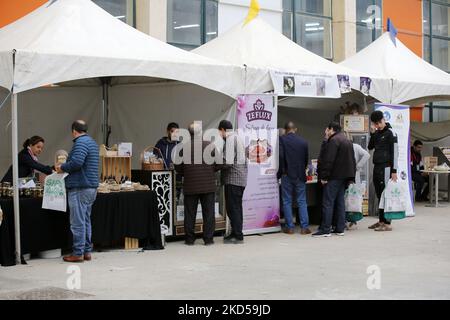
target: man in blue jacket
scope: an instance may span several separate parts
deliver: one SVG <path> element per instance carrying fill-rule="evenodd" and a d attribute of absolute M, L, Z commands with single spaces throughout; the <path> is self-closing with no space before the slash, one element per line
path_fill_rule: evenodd
<path fill-rule="evenodd" d="M 70 217 L 71 229 L 73 236 L 73 250 L 72 255 L 64 257 L 64 261 L 73 263 L 74 262 L 91 261 L 92 244 L 91 237 L 92 233 L 91 224 L 91 212 L 92 206 L 96 198 L 99 181 L 99 147 L 95 141 L 87 134 L 88 127 L 84 121 L 79 120 L 72 123 L 72 133 L 74 145 L 69 155 L 67 162 L 56 168 L 58 173 L 68 173 L 65 182 L 68 193 L 68 203 L 70 211 Z"/>
<path fill-rule="evenodd" d="M 279 171 L 279 175 L 281 175 L 281 182 L 283 210 L 286 222 L 286 227 L 284 232 L 288 234 L 294 234 L 294 227 L 292 209 L 292 202 L 293 192 L 295 191 L 297 204 L 299 209 L 300 222 L 302 235 L 311 234 L 309 227 L 309 221 L 306 197 L 306 168 L 308 164 L 308 143 L 302 138 L 296 134 L 297 129 L 293 122 L 288 122 L 285 126 L 286 134 L 280 138 Z"/>

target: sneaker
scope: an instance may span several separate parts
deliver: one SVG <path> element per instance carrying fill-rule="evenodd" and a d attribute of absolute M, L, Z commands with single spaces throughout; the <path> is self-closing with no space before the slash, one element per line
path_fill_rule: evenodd
<path fill-rule="evenodd" d="M 204 240 L 204 245 L 207 246 L 209 246 L 214 245 L 214 241 L 212 240 L 206 240 L 205 242 Z"/>
<path fill-rule="evenodd" d="M 380 227 L 381 224 L 378 222 L 368 227 L 369 229 L 373 229 L 372 230 L 377 228 Z"/>
<path fill-rule="evenodd" d="M 379 227 L 374 229 L 376 232 L 385 232 L 392 231 L 392 227 L 390 225 L 384 224 L 380 224 L 380 226 Z"/>
<path fill-rule="evenodd" d="M 346 234 L 343 232 L 339 232 L 335 231 L 334 233 L 333 231 L 333 235 L 338 236 L 343 236 Z"/>
<path fill-rule="evenodd" d="M 244 241 L 243 238 L 238 238 L 234 236 L 230 237 L 230 236 L 226 237 L 225 237 L 223 241 L 225 245 L 226 244 L 243 244 Z"/>
<path fill-rule="evenodd" d="M 315 232 L 317 233 L 312 234 L 312 237 L 317 237 L 315 238 L 324 237 L 331 237 L 331 233 L 326 233 L 322 231 L 318 230 L 320 231 Z"/>
<path fill-rule="evenodd" d="M 193 246 L 194 245 L 194 241 L 190 240 L 186 240 L 185 243 L 185 245 L 189 246 Z"/>

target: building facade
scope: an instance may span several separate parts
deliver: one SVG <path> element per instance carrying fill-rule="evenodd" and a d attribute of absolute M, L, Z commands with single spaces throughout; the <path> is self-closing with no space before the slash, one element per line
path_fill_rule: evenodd
<path fill-rule="evenodd" d="M 450 55 L 449 48 L 450 34 L 449 24 L 450 16 L 450 2 L 445 0 L 259 0 L 261 7 L 260 16 L 277 30 L 305 48 L 334 62 L 340 62 L 370 44 L 385 31 L 387 18 L 391 18 L 399 32 L 399 38 L 415 53 L 445 71 L 449 73 Z M 250 0 L 92 0 L 97 4 L 119 19 L 158 39 L 187 50 L 195 48 L 213 39 L 244 19 L 247 13 Z M 43 4 L 47 0 L 0 0 L 0 27 L 12 22 Z M 430 104 L 413 108 L 411 112 L 412 119 L 419 121 L 437 121 L 450 120 L 450 102 Z"/>

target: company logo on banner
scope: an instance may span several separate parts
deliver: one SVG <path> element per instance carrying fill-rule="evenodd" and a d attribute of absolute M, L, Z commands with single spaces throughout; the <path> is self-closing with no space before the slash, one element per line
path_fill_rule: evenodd
<path fill-rule="evenodd" d="M 393 105 L 379 104 L 375 104 L 375 109 L 383 112 L 386 122 L 389 122 L 398 139 L 398 180 L 408 185 L 407 191 L 408 195 L 411 200 L 407 202 L 408 206 L 406 212 L 406 216 L 414 216 L 413 201 L 411 166 L 410 165 L 410 148 L 411 150 L 410 141 L 410 110 L 409 106 Z"/>
<path fill-rule="evenodd" d="M 243 228 L 244 234 L 250 234 L 279 231 L 280 229 L 280 211 L 278 179 L 277 181 L 278 159 L 277 147 L 278 141 L 277 116 L 277 95 L 261 94 L 263 95 L 242 95 L 237 98 L 237 119 L 239 136 L 244 144 L 248 166 L 248 176 L 247 185 L 243 197 L 243 212 L 244 224 Z"/>
<path fill-rule="evenodd" d="M 248 111 L 246 115 L 247 117 L 247 121 L 250 122 L 260 120 L 268 121 L 270 122 L 272 118 L 272 112 L 263 110 L 265 109 L 265 105 L 259 98 L 253 105 L 254 110 L 249 112 Z"/>
<path fill-rule="evenodd" d="M 271 77 L 273 84 L 275 94 L 283 96 L 312 97 L 335 98 L 341 98 L 341 90 L 339 84 L 337 75 L 319 74 L 297 73 L 291 73 L 275 71 L 271 71 Z"/>

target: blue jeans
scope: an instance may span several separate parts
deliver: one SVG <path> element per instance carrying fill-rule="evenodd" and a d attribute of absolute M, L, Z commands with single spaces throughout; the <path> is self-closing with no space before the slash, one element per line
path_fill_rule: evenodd
<path fill-rule="evenodd" d="M 330 233 L 333 219 L 333 215 L 335 215 L 336 227 L 337 232 L 345 232 L 345 202 L 344 198 L 346 186 L 346 180 L 331 180 L 323 187 L 322 212 L 322 223 L 320 227 L 320 230 L 326 233 Z"/>
<path fill-rule="evenodd" d="M 96 198 L 97 193 L 97 189 L 93 188 L 68 189 L 68 202 L 70 213 L 70 217 L 71 231 L 73 235 L 73 256 L 81 256 L 86 253 L 90 253 L 92 250 L 92 241 L 91 214 L 92 206 Z"/>
<path fill-rule="evenodd" d="M 300 223 L 302 229 L 305 229 L 309 227 L 309 220 L 307 204 L 306 197 L 306 183 L 299 179 L 295 180 L 292 179 L 287 176 L 283 176 L 281 180 L 282 195 L 283 211 L 286 222 L 287 228 L 292 229 L 294 228 L 292 209 L 293 195 L 293 191 L 295 190 L 296 197 L 296 201 L 299 209 Z"/>

